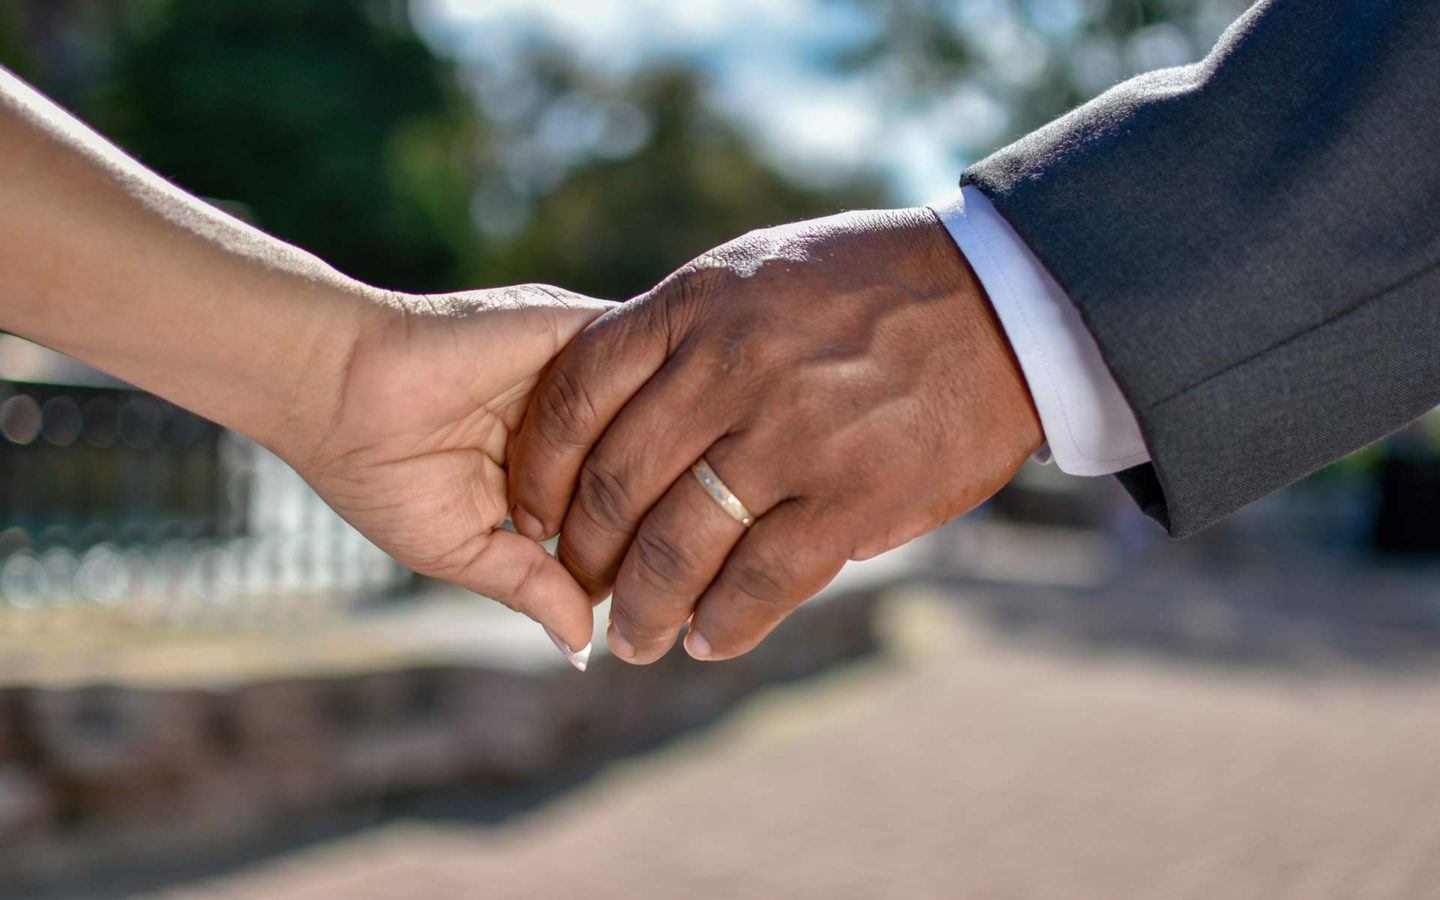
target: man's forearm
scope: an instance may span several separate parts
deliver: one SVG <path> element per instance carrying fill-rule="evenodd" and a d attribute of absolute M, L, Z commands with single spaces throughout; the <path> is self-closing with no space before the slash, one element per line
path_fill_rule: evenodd
<path fill-rule="evenodd" d="M 331 412 L 359 317 L 381 300 L 379 293 L 343 276 L 314 257 L 259 232 L 165 182 L 7 72 L 0 74 L 0 328 L 58 349 L 269 444 L 291 440 L 297 427 Z"/>

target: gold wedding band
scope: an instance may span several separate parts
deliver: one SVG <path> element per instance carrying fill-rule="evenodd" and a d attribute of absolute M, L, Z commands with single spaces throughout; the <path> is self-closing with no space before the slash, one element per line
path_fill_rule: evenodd
<path fill-rule="evenodd" d="M 726 486 L 703 456 L 699 461 L 691 467 L 691 471 L 710 497 L 730 516 L 747 528 L 753 524 L 755 519 L 738 497 Z"/>

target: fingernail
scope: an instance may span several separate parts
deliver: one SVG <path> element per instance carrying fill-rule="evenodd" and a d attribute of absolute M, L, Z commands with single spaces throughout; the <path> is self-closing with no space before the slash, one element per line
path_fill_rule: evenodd
<path fill-rule="evenodd" d="M 618 657 L 627 661 L 633 661 L 636 655 L 635 647 L 617 630 L 612 621 L 607 628 L 607 640 L 612 652 Z"/>
<path fill-rule="evenodd" d="M 693 658 L 700 660 L 707 660 L 711 658 L 713 652 L 711 647 L 704 637 L 692 627 L 684 642 L 686 652 Z"/>
<path fill-rule="evenodd" d="M 579 651 L 575 651 L 555 633 L 546 626 L 541 626 L 545 632 L 569 663 L 576 669 L 582 672 L 586 671 L 593 644 L 588 642 Z"/>
<path fill-rule="evenodd" d="M 517 532 L 524 536 L 536 541 L 542 541 L 546 536 L 544 526 L 537 518 L 521 507 L 517 506 L 512 509 L 511 517 Z"/>

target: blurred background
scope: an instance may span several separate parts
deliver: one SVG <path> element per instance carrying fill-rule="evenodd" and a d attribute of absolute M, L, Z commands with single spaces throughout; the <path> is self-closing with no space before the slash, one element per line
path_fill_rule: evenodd
<path fill-rule="evenodd" d="M 645 670 L 600 657 L 586 676 L 570 672 L 536 628 L 494 606 L 410 575 L 344 525 L 280 462 L 243 438 L 15 336 L 0 335 L 0 896 L 446 897 L 1439 897 L 1440 889 L 1440 430 L 1432 417 L 1183 543 L 1168 542 L 1107 479 L 1075 479 L 1039 465 L 967 519 L 846 574 L 749 658 L 699 665 L 678 653 Z M 1133 73 L 1198 59 L 1245 4 L 1236 0 L 265 0 L 0 0 L 0 61 L 177 184 L 375 284 L 421 292 L 539 280 L 618 300 L 639 293 L 701 251 L 751 228 L 853 208 L 921 203 L 951 191 L 963 166 Z"/>

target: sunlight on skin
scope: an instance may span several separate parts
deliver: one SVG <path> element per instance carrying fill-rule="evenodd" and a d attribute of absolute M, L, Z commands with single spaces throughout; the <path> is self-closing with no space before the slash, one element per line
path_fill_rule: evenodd
<path fill-rule="evenodd" d="M 541 622 L 578 667 L 592 631 L 592 610 L 584 591 L 539 544 L 500 528 L 508 512 L 505 468 L 510 435 L 519 424 L 539 373 L 562 347 L 608 305 L 555 288 L 533 285 L 437 296 L 406 296 L 360 284 L 306 253 L 250 227 L 164 181 L 14 77 L 0 69 L 0 147 L 7 174 L 0 182 L 0 328 L 55 348 L 258 440 L 296 468 L 340 515 L 407 567 L 495 598 Z"/>

